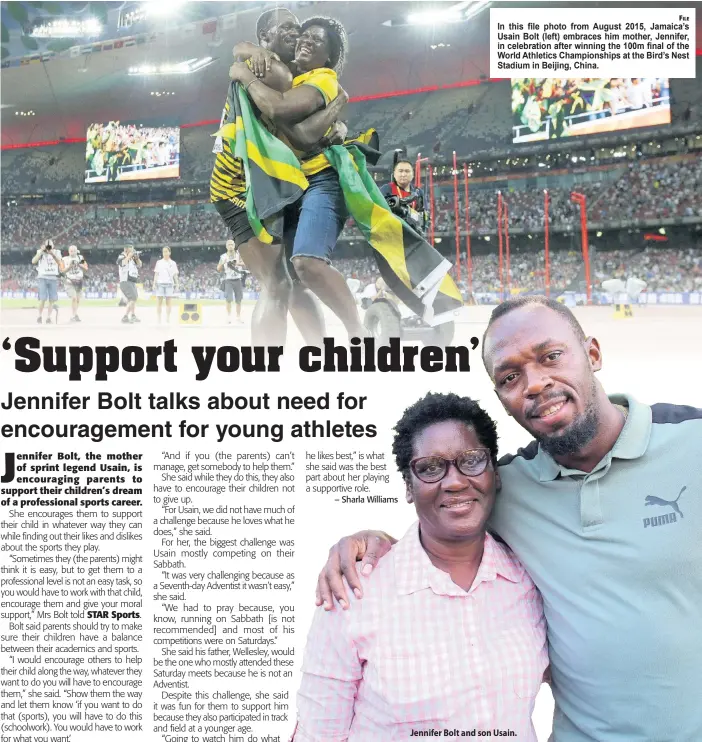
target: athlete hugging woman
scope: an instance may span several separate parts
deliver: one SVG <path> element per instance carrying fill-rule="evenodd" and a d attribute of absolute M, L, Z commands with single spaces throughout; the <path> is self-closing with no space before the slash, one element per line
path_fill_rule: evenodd
<path fill-rule="evenodd" d="M 338 177 L 319 146 L 301 141 L 294 130 L 295 125 L 332 105 L 340 92 L 338 77 L 347 55 L 347 38 L 344 28 L 339 22 L 329 18 L 314 17 L 302 22 L 296 42 L 294 64 L 295 76 L 291 76 L 289 89 L 281 92 L 270 87 L 245 63 L 235 63 L 230 70 L 231 78 L 243 85 L 265 119 L 272 123 L 281 139 L 287 140 L 300 161 L 309 186 L 299 201 L 287 210 L 285 216 L 285 248 L 297 278 L 340 318 L 350 337 L 365 335 L 355 301 L 342 274 L 331 265 L 330 259 L 348 215 Z M 316 318 L 310 315 L 309 320 L 315 322 Z"/>

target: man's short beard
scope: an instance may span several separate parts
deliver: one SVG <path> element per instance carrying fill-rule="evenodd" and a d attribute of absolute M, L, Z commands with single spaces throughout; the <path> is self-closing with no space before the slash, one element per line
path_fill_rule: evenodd
<path fill-rule="evenodd" d="M 294 63 L 295 59 L 295 49 L 289 50 L 282 44 L 282 51 L 276 52 L 279 56 L 280 60 L 285 66 L 289 66 Z"/>
<path fill-rule="evenodd" d="M 563 433 L 549 436 L 541 435 L 536 437 L 542 449 L 554 458 L 577 454 L 595 438 L 599 425 L 599 416 L 594 399 L 597 390 L 593 387 L 593 398 L 583 414 L 576 419 Z"/>
<path fill-rule="evenodd" d="M 295 45 L 291 48 L 281 39 L 273 41 L 273 43 L 269 42 L 261 42 L 261 46 L 265 49 L 267 49 L 277 54 L 283 64 L 287 66 L 294 62 L 296 51 L 296 47 Z"/>

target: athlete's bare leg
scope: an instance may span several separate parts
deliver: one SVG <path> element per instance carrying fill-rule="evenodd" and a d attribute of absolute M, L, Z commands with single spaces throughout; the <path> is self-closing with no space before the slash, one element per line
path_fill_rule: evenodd
<path fill-rule="evenodd" d="M 307 345 L 321 346 L 325 335 L 325 322 L 320 302 L 312 292 L 299 281 L 294 281 L 290 305 L 290 312 Z"/>
<path fill-rule="evenodd" d="M 257 345 L 285 345 L 287 330 L 287 316 L 292 290 L 292 281 L 288 273 L 281 244 L 264 244 L 254 237 L 239 246 L 240 255 L 247 267 L 261 284 L 262 289 L 252 317 L 252 344 Z"/>
<path fill-rule="evenodd" d="M 343 323 L 350 337 L 366 337 L 366 332 L 361 322 L 356 303 L 343 275 L 335 268 L 322 259 L 302 256 L 293 256 L 292 261 L 296 271 L 302 283 L 336 314 Z"/>

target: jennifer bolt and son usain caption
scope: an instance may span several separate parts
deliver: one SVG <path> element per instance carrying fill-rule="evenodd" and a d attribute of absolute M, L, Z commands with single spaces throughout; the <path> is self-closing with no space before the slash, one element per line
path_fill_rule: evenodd
<path fill-rule="evenodd" d="M 527 742 L 695 742 L 702 740 L 698 682 L 702 659 L 700 550 L 702 393 L 692 381 L 702 361 L 699 339 L 702 299 L 702 139 L 698 4 L 446 2 L 2 4 L 0 436 L 0 742 L 88 742 L 126 737 L 165 742 L 377 742 L 426 738 L 507 738 Z"/>

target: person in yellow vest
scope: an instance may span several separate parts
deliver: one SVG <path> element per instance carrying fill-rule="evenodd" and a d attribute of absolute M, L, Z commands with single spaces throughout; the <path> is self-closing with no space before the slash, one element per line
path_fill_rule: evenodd
<path fill-rule="evenodd" d="M 285 220 L 286 248 L 298 279 L 332 310 L 344 325 L 349 337 L 362 337 L 366 334 L 359 315 L 356 303 L 343 275 L 331 265 L 331 256 L 348 216 L 337 174 L 319 147 L 299 149 L 296 142 L 287 137 L 301 164 L 309 185 L 301 199 L 287 210 Z M 230 70 L 230 77 L 244 86 L 249 96 L 264 116 L 277 127 L 279 136 L 286 137 L 289 127 L 332 104 L 339 92 L 338 75 L 343 68 L 348 46 L 346 31 L 337 20 L 319 16 L 310 18 L 303 22 L 296 46 L 295 63 L 297 73 L 293 80 L 291 89 L 282 93 L 269 87 L 244 63 L 235 63 Z"/>

